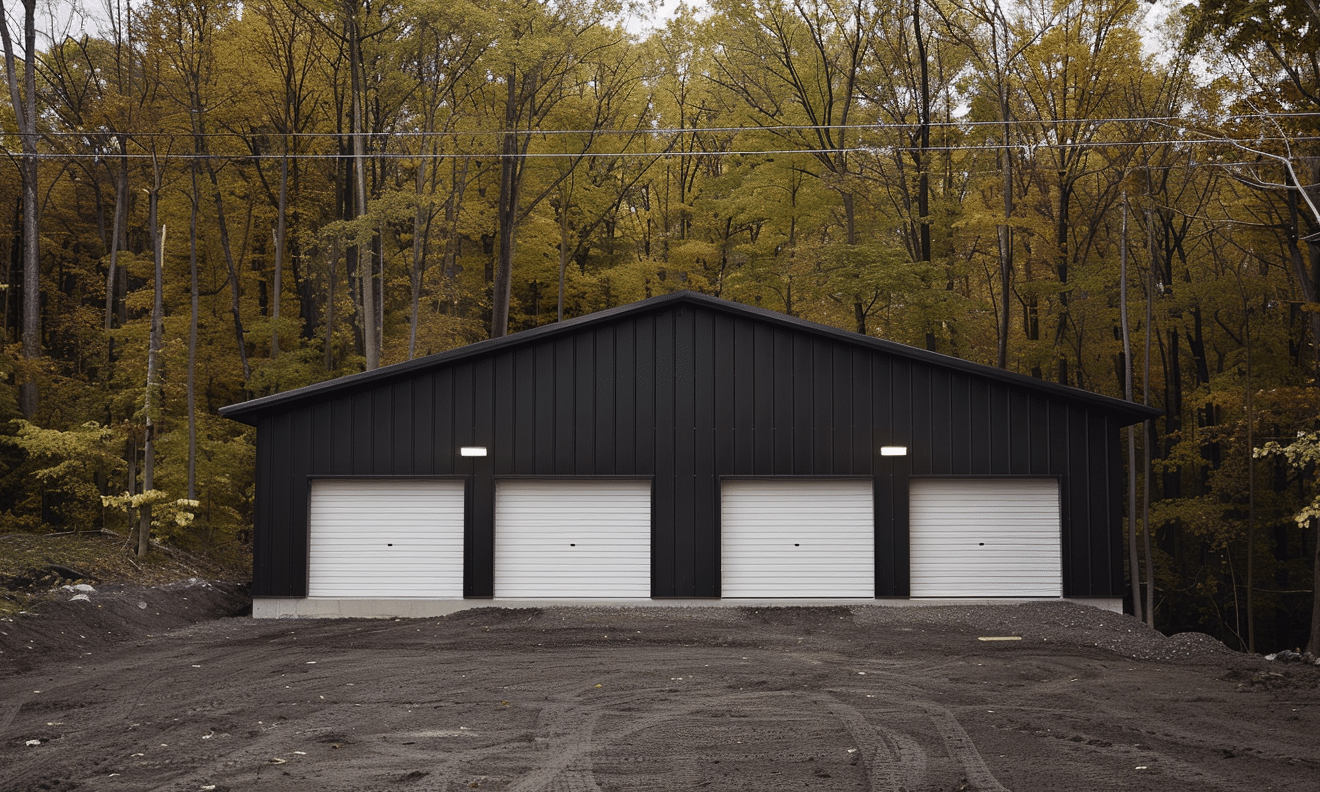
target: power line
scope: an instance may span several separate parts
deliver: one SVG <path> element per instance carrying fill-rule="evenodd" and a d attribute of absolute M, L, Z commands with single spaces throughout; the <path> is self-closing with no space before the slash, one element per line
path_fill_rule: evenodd
<path fill-rule="evenodd" d="M 1021 152 L 1027 159 L 1050 150 L 1073 149 L 1106 149 L 1151 146 L 1205 147 L 1210 146 L 1234 146 L 1235 142 L 1228 138 L 1203 138 L 1120 141 L 1048 142 L 1008 144 L 975 144 L 950 146 L 870 145 L 830 148 L 763 149 L 631 151 L 613 152 L 529 152 L 524 154 L 504 155 L 494 152 L 457 152 L 375 151 L 366 156 L 373 160 L 500 160 L 506 157 L 531 160 L 556 159 L 669 159 L 696 157 L 821 155 L 853 154 L 882 155 L 924 153 L 997 152 L 1006 151 Z M 168 153 L 139 152 L 122 154 L 117 152 L 41 152 L 36 155 L 38 160 L 143 160 L 160 159 L 191 162 L 224 162 L 300 160 L 306 161 L 352 159 L 350 153 Z M 1272 142 L 1318 142 L 1320 135 L 1293 138 L 1275 137 L 1254 138 L 1251 142 L 1257 145 Z M 1203 165 L 1257 165 L 1257 161 L 1217 162 L 1193 163 Z M 0 147 L 0 152 L 13 160 L 26 156 L 20 151 Z"/>
<path fill-rule="evenodd" d="M 757 132 L 916 131 L 924 126 L 919 122 L 872 122 L 828 125 L 796 124 L 708 127 L 665 127 L 622 129 L 551 129 L 404 130 L 384 132 L 282 132 L 266 130 L 246 132 L 127 132 L 110 129 L 84 130 L 54 130 L 42 134 L 51 138 L 124 137 L 139 139 L 167 138 L 178 139 L 351 139 L 357 135 L 367 138 L 462 138 L 483 137 L 500 138 L 510 135 L 561 136 L 669 136 Z M 1052 128 L 1062 126 L 1144 125 L 1157 124 L 1190 129 L 1198 122 L 1182 116 L 1133 116 L 1129 117 L 1043 119 L 1012 119 L 1007 123 L 1014 128 Z M 973 121 L 956 119 L 947 121 L 931 121 L 927 126 L 933 130 L 955 129 L 1002 128 L 1005 122 L 999 120 Z M 1228 115 L 1224 120 L 1298 118 L 1320 117 L 1320 112 L 1290 112 Z"/>

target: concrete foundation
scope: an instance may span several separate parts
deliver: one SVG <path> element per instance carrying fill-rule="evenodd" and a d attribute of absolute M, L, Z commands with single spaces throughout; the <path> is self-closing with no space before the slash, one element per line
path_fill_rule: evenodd
<path fill-rule="evenodd" d="M 1004 598 L 858 599 L 537 599 L 463 599 L 449 600 L 417 598 L 350 599 L 330 598 L 287 598 L 259 597 L 253 599 L 253 617 L 258 618 L 420 618 L 441 616 L 474 608 L 593 607 L 795 607 L 810 606 L 885 607 L 1004 604 L 1016 604 L 1033 601 L 1060 601 L 1035 598 L 1011 599 Z M 1118 598 L 1062 598 L 1062 600 L 1122 613 L 1122 600 Z"/>

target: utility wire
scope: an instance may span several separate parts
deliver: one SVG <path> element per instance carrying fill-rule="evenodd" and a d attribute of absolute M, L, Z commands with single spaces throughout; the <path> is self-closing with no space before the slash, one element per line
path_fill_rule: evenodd
<path fill-rule="evenodd" d="M 889 130 L 912 131 L 924 126 L 919 122 L 875 122 L 826 125 L 794 124 L 724 127 L 664 127 L 633 129 L 576 129 L 456 130 L 369 132 L 359 133 L 365 137 L 387 136 L 419 138 L 494 137 L 528 134 L 546 136 L 575 135 L 602 136 L 688 135 L 708 133 L 733 134 L 744 132 L 882 131 Z M 215 132 L 196 134 L 189 132 L 125 132 L 109 129 L 61 130 L 44 133 L 48 137 L 92 137 L 100 135 L 125 136 L 142 139 L 159 137 L 182 138 L 239 138 L 258 137 L 298 139 L 351 139 L 355 134 L 350 132 L 301 132 L 253 131 L 249 133 Z M 1008 123 L 1014 128 L 1050 127 L 1074 125 L 1099 126 L 1114 124 L 1135 125 L 1156 124 L 1190 127 L 1199 122 L 1182 116 L 1134 116 L 1128 117 L 1041 119 L 1014 118 Z M 952 120 L 929 122 L 932 129 L 972 129 L 981 127 L 1002 128 L 1004 122 L 997 120 L 978 121 Z M 1285 113 L 1253 113 L 1227 116 L 1224 120 L 1298 118 L 1320 117 L 1320 112 L 1289 112 Z"/>
<path fill-rule="evenodd" d="M 699 157 L 818 155 L 848 154 L 889 156 L 916 153 L 998 152 L 1006 150 L 1021 152 L 1027 159 L 1053 149 L 1089 149 L 1093 150 L 1167 145 L 1184 147 L 1231 146 L 1234 141 L 1226 139 L 1166 139 L 1162 140 L 1049 143 L 1029 144 L 987 144 L 948 146 L 859 146 L 836 148 L 697 150 L 599 152 L 529 152 L 524 154 L 504 155 L 494 152 L 434 152 L 382 151 L 368 153 L 368 158 L 375 160 L 500 160 L 506 157 L 530 160 L 566 159 L 671 159 Z M 163 158 L 174 161 L 223 162 L 300 160 L 306 161 L 351 159 L 352 153 L 213 153 L 205 154 L 189 153 L 153 154 L 148 152 L 123 154 L 115 152 L 39 152 L 35 157 L 40 160 L 63 161 L 88 160 L 146 160 Z M 1213 162 L 1193 162 L 1192 165 L 1257 165 L 1262 163 L 1254 160 L 1226 162 L 1217 160 Z M 22 152 L 0 147 L 0 155 L 17 160 L 25 156 Z M 1320 137 L 1291 138 L 1291 142 L 1320 141 Z M 1252 141 L 1257 143 L 1284 139 L 1280 138 L 1263 138 Z"/>

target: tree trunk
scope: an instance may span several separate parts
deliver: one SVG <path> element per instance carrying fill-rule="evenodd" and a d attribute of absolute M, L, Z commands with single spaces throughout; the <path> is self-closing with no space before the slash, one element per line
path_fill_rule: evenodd
<path fill-rule="evenodd" d="M 564 316 L 565 288 L 566 272 L 568 258 L 569 208 L 572 180 L 570 179 L 568 186 L 561 189 L 560 221 L 559 225 L 560 236 L 558 270 L 557 321 L 562 323 Z"/>
<path fill-rule="evenodd" d="M 412 246 L 412 252 L 410 308 L 410 329 L 408 353 L 408 360 L 415 358 L 421 284 L 423 279 L 424 254 L 423 228 L 427 221 L 426 208 L 422 201 L 422 195 L 425 185 L 426 159 L 424 156 L 419 158 L 416 176 L 416 196 L 418 204 L 415 211 Z"/>
<path fill-rule="evenodd" d="M 197 224 L 199 209 L 199 196 L 195 163 L 191 170 L 190 238 L 189 242 L 190 264 L 190 323 L 188 347 L 188 363 L 186 393 L 188 417 L 188 461 L 187 496 L 189 500 L 196 500 L 196 472 L 197 450 L 195 380 L 199 308 L 198 266 L 197 249 Z"/>
<path fill-rule="evenodd" d="M 1011 139 L 1011 108 L 1008 101 L 1007 87 L 1001 79 L 1001 93 L 1000 97 L 1002 126 L 1002 166 L 1004 221 L 999 230 L 1000 274 L 1000 297 L 1001 309 L 998 326 L 997 353 L 997 367 L 1007 368 L 1008 337 L 1010 325 L 1011 281 L 1013 266 L 1013 239 L 1011 221 L 1014 209 Z"/>
<path fill-rule="evenodd" d="M 271 360 L 277 359 L 280 349 L 279 328 L 282 287 L 283 254 L 285 246 L 287 224 L 286 219 L 287 202 L 288 170 L 289 161 L 286 142 L 286 151 L 281 161 L 280 180 L 277 213 L 277 222 L 274 238 L 274 267 L 270 317 L 272 322 Z"/>
<path fill-rule="evenodd" d="M 35 27 L 36 0 L 22 0 L 24 8 L 24 51 L 28 61 L 24 67 L 23 88 L 20 92 L 16 59 L 3 6 L 0 4 L 0 27 L 12 104 L 20 136 L 22 156 L 19 167 L 23 191 L 23 226 L 24 246 L 22 288 L 22 356 L 30 364 L 34 364 L 41 354 L 40 331 L 40 258 L 39 235 L 40 200 L 38 185 L 38 163 L 36 121 L 36 65 L 32 56 L 37 50 Z M 38 407 L 38 388 L 31 369 L 19 383 L 19 407 L 25 418 L 33 421 Z"/>
<path fill-rule="evenodd" d="M 160 174 L 158 168 L 153 173 L 153 186 L 150 196 L 150 223 L 153 231 L 154 291 L 149 346 L 144 410 L 145 420 L 144 447 L 143 492 L 147 493 L 154 489 L 154 441 L 155 425 L 157 361 L 161 342 L 163 314 L 163 251 L 167 229 L 162 225 L 156 234 L 157 211 L 160 186 Z M 140 510 L 137 555 L 140 559 L 148 553 L 152 508 L 151 503 L 145 503 Z"/>
<path fill-rule="evenodd" d="M 241 293 L 239 273 L 233 259 L 222 195 L 216 172 L 203 143 L 201 149 L 212 188 L 213 198 L 217 213 L 216 219 L 230 283 L 231 303 L 231 312 L 245 386 L 251 377 L 251 366 L 246 352 L 244 332 L 241 314 Z"/>
<path fill-rule="evenodd" d="M 328 264 L 327 281 L 328 279 L 325 319 L 324 354 L 324 367 L 326 372 L 333 372 L 333 353 L 332 344 L 334 321 L 335 292 L 339 251 L 338 241 L 332 243 Z"/>
<path fill-rule="evenodd" d="M 1246 375 L 1245 403 L 1246 419 L 1248 498 L 1247 539 L 1247 589 L 1246 593 L 1247 613 L 1248 651 L 1255 653 L 1254 628 L 1254 576 L 1255 506 L 1254 426 L 1254 408 L 1252 388 L 1252 359 L 1250 313 L 1250 307 L 1244 304 L 1244 336 Z"/>
<path fill-rule="evenodd" d="M 1152 553 L 1149 515 L 1151 498 L 1152 462 L 1154 435 L 1154 422 L 1149 419 L 1143 422 L 1144 438 L 1144 470 L 1142 528 L 1146 578 L 1147 582 L 1145 615 L 1148 627 L 1155 628 L 1154 605 L 1154 594 L 1155 582 Z M 1156 254 L 1154 228 L 1148 208 L 1147 213 L 1148 243 L 1151 259 L 1146 292 L 1145 319 L 1145 345 L 1143 367 L 1143 405 L 1150 406 L 1150 389 L 1153 328 L 1153 305 L 1155 290 Z"/>
<path fill-rule="evenodd" d="M 505 129 L 501 145 L 501 177 L 498 201 L 498 225 L 499 235 L 492 298 L 491 337 L 502 337 L 508 333 L 511 292 L 511 274 L 518 217 L 520 177 L 516 123 L 516 73 L 512 71 L 506 76 L 507 94 L 505 112 Z"/>
<path fill-rule="evenodd" d="M 930 93 L 926 43 L 922 34 L 920 8 L 922 0 L 913 0 L 912 15 L 914 36 L 920 67 L 920 111 L 918 148 L 916 153 L 918 173 L 918 212 L 920 260 L 927 263 L 931 262 L 931 236 L 929 210 L 930 189 L 927 162 L 927 154 L 930 144 Z"/>
<path fill-rule="evenodd" d="M 359 34 L 355 15 L 350 13 L 348 20 L 349 30 L 353 148 L 355 191 L 354 217 L 362 217 L 367 212 L 367 195 L 365 169 L 364 108 L 364 92 Z M 380 356 L 380 341 L 377 328 L 374 270 L 370 243 L 363 244 L 360 239 L 357 248 L 359 274 L 362 280 L 362 324 L 366 370 L 373 370 L 379 366 Z"/>
<path fill-rule="evenodd" d="M 130 503 L 126 510 L 127 533 L 131 537 L 135 527 L 134 509 L 131 505 L 131 497 L 136 494 L 137 478 L 137 444 L 136 439 L 132 439 L 127 442 L 127 458 L 126 493 L 130 498 Z"/>
<path fill-rule="evenodd" d="M 1068 246 L 1070 228 L 1071 186 L 1067 183 L 1065 174 L 1061 170 L 1058 185 L 1059 194 L 1058 215 L 1056 226 L 1056 241 L 1057 271 L 1060 288 L 1058 295 L 1060 307 L 1056 326 L 1054 343 L 1056 350 L 1064 346 L 1063 342 L 1067 334 L 1069 318 L 1069 269 Z M 1058 367 L 1057 382 L 1065 385 L 1069 385 L 1068 366 L 1068 355 L 1066 350 L 1060 352 L 1057 362 Z"/>
<path fill-rule="evenodd" d="M 112 329 L 114 300 L 116 294 L 117 258 L 124 229 L 128 197 L 128 163 L 126 149 L 126 137 L 121 135 L 119 139 L 121 153 L 120 162 L 120 176 L 116 185 L 116 194 L 115 211 L 110 249 L 110 258 L 107 276 L 104 322 L 104 326 L 107 333 Z"/>
<path fill-rule="evenodd" d="M 1128 426 L 1128 509 L 1129 567 L 1134 615 L 1139 621 L 1143 621 L 1142 595 L 1138 551 L 1136 505 L 1136 464 L 1135 427 Z M 1128 203 L 1124 195 L 1119 256 L 1120 264 L 1120 310 L 1123 356 L 1125 398 L 1130 402 L 1134 400 L 1131 357 L 1130 330 L 1128 318 L 1127 287 Z"/>

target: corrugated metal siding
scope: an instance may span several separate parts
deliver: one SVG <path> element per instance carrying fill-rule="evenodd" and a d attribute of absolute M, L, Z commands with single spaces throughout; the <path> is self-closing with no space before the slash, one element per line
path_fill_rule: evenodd
<path fill-rule="evenodd" d="M 784 480 L 744 481 L 723 481 L 721 494 L 722 592 L 723 597 L 874 597 L 874 527 L 872 482 L 868 480 Z"/>
<path fill-rule="evenodd" d="M 310 510 L 309 597 L 418 597 L 461 598 L 463 589 L 463 566 L 464 482 L 460 480 L 360 479 L 318 479 L 311 483 Z"/>
<path fill-rule="evenodd" d="M 563 480 L 509 480 L 496 483 L 495 592 L 497 597 L 647 598 L 651 588 L 651 485 L 647 480 L 591 481 Z"/>
<path fill-rule="evenodd" d="M 260 596 L 300 596 L 306 593 L 307 475 L 465 475 L 471 479 L 465 540 L 465 596 L 494 594 L 494 481 L 496 476 L 654 476 L 655 497 L 652 596 L 717 597 L 720 591 L 719 476 L 873 476 L 876 502 L 876 593 L 898 597 L 909 594 L 907 479 L 914 474 L 1059 475 L 1062 486 L 1066 594 L 1110 596 L 1122 594 L 1121 543 L 1115 493 L 1122 493 L 1115 422 L 1065 399 L 878 351 L 853 347 L 756 319 L 690 306 L 668 306 L 661 310 L 628 314 L 570 337 L 555 337 L 332 394 L 312 407 L 271 414 L 261 420 L 254 592 Z M 881 459 L 877 448 L 887 444 L 907 445 L 910 456 Z M 460 460 L 458 446 L 486 445 L 491 456 Z"/>
<path fill-rule="evenodd" d="M 1056 597 L 1062 595 L 1062 565 L 1059 496 L 1057 480 L 1024 478 L 952 479 L 917 479 L 910 482 L 911 514 L 911 597 Z"/>

